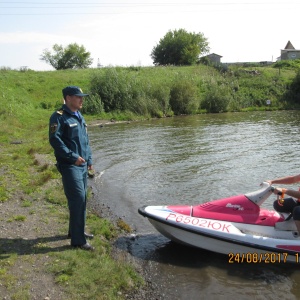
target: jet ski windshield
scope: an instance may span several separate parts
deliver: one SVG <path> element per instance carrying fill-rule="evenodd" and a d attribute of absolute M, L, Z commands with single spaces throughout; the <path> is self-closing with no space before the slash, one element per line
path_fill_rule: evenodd
<path fill-rule="evenodd" d="M 259 206 L 261 206 L 264 201 L 271 195 L 274 189 L 275 188 L 268 183 L 267 182 L 263 182 L 260 189 L 256 191 L 247 193 L 245 195 L 248 199 Z"/>

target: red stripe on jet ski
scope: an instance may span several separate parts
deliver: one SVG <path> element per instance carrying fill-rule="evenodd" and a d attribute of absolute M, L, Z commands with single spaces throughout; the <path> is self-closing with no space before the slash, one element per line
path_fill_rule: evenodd
<path fill-rule="evenodd" d="M 282 249 L 295 251 L 300 252 L 300 244 L 299 246 L 297 245 L 276 245 L 277 248 Z"/>

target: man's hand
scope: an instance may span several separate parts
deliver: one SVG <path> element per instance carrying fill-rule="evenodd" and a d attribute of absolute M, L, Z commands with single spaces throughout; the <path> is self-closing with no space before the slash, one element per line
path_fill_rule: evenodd
<path fill-rule="evenodd" d="M 280 195 L 284 196 L 285 192 L 286 194 L 287 189 L 283 188 L 280 188 L 278 187 L 274 189 L 273 193 L 276 195 Z"/>
<path fill-rule="evenodd" d="M 75 165 L 79 166 L 85 163 L 85 159 L 83 159 L 83 158 L 79 156 L 75 163 Z"/>

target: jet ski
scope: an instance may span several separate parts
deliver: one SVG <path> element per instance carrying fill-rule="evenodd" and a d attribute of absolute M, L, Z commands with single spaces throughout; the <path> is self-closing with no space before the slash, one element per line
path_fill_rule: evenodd
<path fill-rule="evenodd" d="M 263 182 L 258 190 L 248 193 L 215 200 L 196 205 L 143 206 L 137 210 L 143 216 L 147 218 L 157 231 L 172 241 L 207 250 L 227 255 L 229 263 L 284 263 L 289 262 L 296 263 L 300 263 L 300 237 L 293 219 L 291 215 L 283 213 L 279 213 L 273 210 L 261 208 L 262 205 L 274 190 L 273 186 L 266 182 Z M 283 195 L 276 200 L 284 201 Z"/>

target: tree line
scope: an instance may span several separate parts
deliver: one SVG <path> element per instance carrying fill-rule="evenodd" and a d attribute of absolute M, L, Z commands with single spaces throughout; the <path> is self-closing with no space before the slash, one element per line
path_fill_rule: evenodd
<path fill-rule="evenodd" d="M 156 46 L 154 46 L 150 55 L 153 60 L 154 65 L 191 65 L 196 64 L 199 60 L 201 55 L 209 51 L 209 46 L 207 40 L 202 33 L 190 33 L 183 29 L 178 29 L 180 30 L 168 31 L 167 33 L 159 42 Z M 40 59 L 51 65 L 55 70 L 72 69 L 79 69 L 88 68 L 93 63 L 93 59 L 91 57 L 91 53 L 87 51 L 83 45 L 78 45 L 77 43 L 73 43 L 65 47 L 65 48 L 61 45 L 56 44 L 52 47 L 52 51 L 45 49 L 41 55 Z"/>
<path fill-rule="evenodd" d="M 231 70 L 224 64 L 215 64 L 200 56 L 209 51 L 209 45 L 205 36 L 201 33 L 190 33 L 183 29 L 170 31 L 152 48 L 151 57 L 155 66 L 190 66 L 199 64 L 213 67 L 218 75 L 207 75 L 205 79 L 180 77 L 176 78 L 171 82 L 166 83 L 164 77 L 158 82 L 144 81 L 137 77 L 137 73 L 128 72 L 117 68 L 110 68 L 94 76 L 91 80 L 91 92 L 92 96 L 87 99 L 84 109 L 86 113 L 97 114 L 104 112 L 120 111 L 129 112 L 135 115 L 147 115 L 151 117 L 157 117 L 204 112 L 210 113 L 231 111 L 239 111 L 247 108 L 264 107 L 267 99 L 272 99 L 272 106 L 267 109 L 293 108 L 300 103 L 300 60 L 275 62 L 271 67 L 281 69 L 293 68 L 297 74 L 290 82 L 285 82 L 279 74 L 250 73 L 242 68 Z M 51 51 L 45 49 L 40 59 L 52 65 L 56 70 L 73 69 L 84 69 L 89 68 L 93 61 L 89 52 L 82 46 L 75 43 L 64 47 L 55 43 Z"/>

